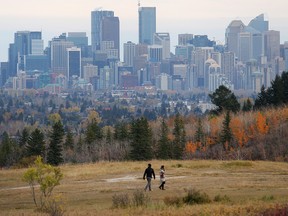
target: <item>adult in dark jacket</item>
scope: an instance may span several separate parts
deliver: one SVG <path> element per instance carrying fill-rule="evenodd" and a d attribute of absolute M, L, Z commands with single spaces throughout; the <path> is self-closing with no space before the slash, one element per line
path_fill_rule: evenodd
<path fill-rule="evenodd" d="M 148 166 L 145 170 L 145 171 L 143 175 L 143 177 L 144 181 L 146 176 L 147 182 L 147 183 L 144 190 L 146 191 L 149 187 L 149 191 L 151 191 L 151 181 L 153 176 L 155 180 L 155 174 L 153 168 L 152 169 L 151 164 L 148 164 Z"/>

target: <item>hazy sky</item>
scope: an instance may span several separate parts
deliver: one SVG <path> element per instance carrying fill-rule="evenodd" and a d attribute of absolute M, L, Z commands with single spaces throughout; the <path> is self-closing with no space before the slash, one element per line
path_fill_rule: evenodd
<path fill-rule="evenodd" d="M 0 61 L 7 61 L 9 43 L 13 43 L 14 33 L 17 31 L 27 30 L 32 31 L 42 31 L 42 36 L 44 40 L 45 46 L 52 37 L 57 36 L 64 32 L 68 32 L 79 31 L 86 32 L 90 43 L 91 35 L 91 23 L 90 19 L 91 11 L 100 8 L 103 10 L 113 10 L 120 20 L 120 34 L 121 47 L 126 41 L 138 42 L 138 0 L 24 0 L 2 0 L 0 8 Z M 225 29 L 233 19 L 241 19 L 246 25 L 253 18 L 262 13 L 264 13 L 269 22 L 270 29 L 280 31 L 281 37 L 281 42 L 288 41 L 288 23 L 287 0 L 196 0 L 141 0 L 141 6 L 156 6 L 157 28 L 157 32 L 169 32 L 171 39 L 171 51 L 174 52 L 174 47 L 177 42 L 177 35 L 180 33 L 207 34 L 209 38 L 224 43 Z"/>

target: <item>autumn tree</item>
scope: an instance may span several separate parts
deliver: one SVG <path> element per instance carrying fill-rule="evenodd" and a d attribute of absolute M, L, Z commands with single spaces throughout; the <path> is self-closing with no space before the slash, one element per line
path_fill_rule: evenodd
<path fill-rule="evenodd" d="M 267 134 L 269 128 L 266 120 L 266 117 L 259 112 L 257 112 L 256 121 L 256 126 L 258 133 L 263 135 Z"/>
<path fill-rule="evenodd" d="M 53 191 L 56 186 L 60 185 L 60 180 L 64 177 L 60 169 L 44 163 L 42 159 L 39 155 L 34 162 L 34 166 L 29 168 L 23 175 L 22 179 L 29 184 L 32 192 L 32 197 L 35 205 L 40 211 L 44 211 L 49 213 L 49 215 L 63 215 L 63 211 L 60 207 L 58 203 L 52 200 Z M 36 186 L 39 186 L 39 190 L 36 190 Z M 51 205 L 53 202 L 53 208 Z"/>

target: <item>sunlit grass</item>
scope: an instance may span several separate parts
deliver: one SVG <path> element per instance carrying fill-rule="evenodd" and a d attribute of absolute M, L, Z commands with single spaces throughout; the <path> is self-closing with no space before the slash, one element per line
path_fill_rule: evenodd
<path fill-rule="evenodd" d="M 283 205 L 288 201 L 288 167 L 286 163 L 278 162 L 250 161 L 212 161 L 208 160 L 202 161 L 195 160 L 187 161 L 163 161 L 153 160 L 141 162 L 102 162 L 86 164 L 67 164 L 60 167 L 64 175 L 60 186 L 55 187 L 55 192 L 60 194 L 65 200 L 66 215 L 172 215 L 252 215 L 263 210 L 276 208 L 276 204 Z M 35 211 L 29 188 L 21 179 L 25 169 L 0 170 L 0 215 L 38 215 Z M 152 180 L 153 192 L 146 192 L 152 202 L 146 207 L 129 207 L 125 209 L 112 209 L 112 197 L 121 194 L 127 194 L 130 198 L 138 190 L 143 190 L 146 183 L 142 178 L 144 170 L 150 162 L 156 173 L 156 180 Z M 173 197 L 183 198 L 192 187 L 208 195 L 212 202 L 208 204 L 194 205 L 166 205 L 164 201 L 174 203 Z M 161 165 L 165 165 L 166 171 L 166 191 L 158 190 L 159 180 L 159 169 Z"/>

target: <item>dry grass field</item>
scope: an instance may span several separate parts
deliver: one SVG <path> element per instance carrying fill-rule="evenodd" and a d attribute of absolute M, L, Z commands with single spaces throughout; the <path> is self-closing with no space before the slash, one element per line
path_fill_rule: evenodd
<path fill-rule="evenodd" d="M 144 162 L 101 162 L 90 164 L 60 166 L 64 176 L 60 186 L 55 187 L 54 193 L 61 194 L 65 211 L 64 215 L 105 215 L 109 216 L 116 215 L 175 215 L 179 216 L 192 215 L 258 215 L 267 209 L 279 208 L 288 202 L 288 163 L 276 162 L 246 161 L 160 161 L 156 160 Z M 42 215 L 35 210 L 30 189 L 26 183 L 20 180 L 26 169 L 0 170 L 0 215 Z M 144 193 L 149 196 L 150 201 L 147 207 L 112 208 L 112 197 L 118 194 L 126 193 L 131 197 L 136 190 L 143 190 L 146 183 L 142 178 L 144 170 L 150 162 L 156 173 L 156 180 L 152 181 L 153 191 Z M 207 204 L 187 205 L 178 206 L 165 204 L 164 199 L 176 197 L 184 197 L 188 190 L 194 188 L 209 195 L 212 202 Z M 162 163 L 166 168 L 166 190 L 158 190 L 159 178 L 158 172 Z M 227 196 L 230 200 L 217 202 L 213 200 L 216 195 Z"/>

